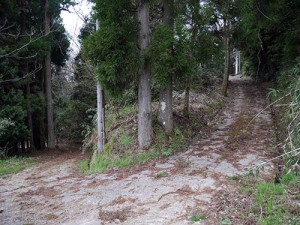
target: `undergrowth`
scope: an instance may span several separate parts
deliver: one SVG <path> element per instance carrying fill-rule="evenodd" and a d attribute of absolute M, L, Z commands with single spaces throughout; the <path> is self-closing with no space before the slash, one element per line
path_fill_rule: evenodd
<path fill-rule="evenodd" d="M 240 181 L 243 187 L 243 193 L 250 196 L 254 199 L 252 206 L 248 210 L 247 215 L 254 214 L 256 218 L 257 224 L 264 225 L 280 225 L 284 224 L 291 225 L 295 225 L 300 223 L 299 207 L 297 203 L 300 198 L 300 193 L 298 193 L 300 185 L 299 180 L 299 174 L 291 172 L 282 176 L 278 183 L 270 182 L 258 182 L 249 177 L 241 180 Z"/>
<path fill-rule="evenodd" d="M 268 96 L 276 103 L 275 107 L 280 118 L 279 124 L 283 131 L 279 133 L 282 143 L 282 148 L 285 154 L 286 167 L 299 166 L 300 156 L 300 57 L 296 59 L 296 64 L 293 66 L 283 71 L 282 72 L 278 79 L 278 85 L 277 89 L 270 89 Z"/>
<path fill-rule="evenodd" d="M 149 149 L 141 151 L 138 147 L 137 134 L 137 105 L 117 106 L 110 106 L 106 111 L 106 135 L 107 141 L 101 154 L 102 155 L 98 155 L 96 149 L 96 140 L 95 121 L 93 127 L 87 127 L 85 137 L 84 148 L 94 152 L 90 160 L 82 161 L 80 165 L 82 172 L 89 173 L 94 173 L 100 171 L 115 169 L 125 167 L 130 167 L 134 165 L 146 163 L 150 161 L 168 157 L 178 152 L 183 151 L 190 145 L 195 136 L 199 134 L 199 130 L 205 125 L 205 119 L 203 115 L 207 115 L 206 111 L 211 111 L 210 117 L 212 116 L 214 111 L 219 110 L 222 106 L 219 99 L 201 110 L 204 112 L 196 111 L 191 111 L 190 116 L 186 117 L 182 116 L 182 112 L 176 112 L 174 115 L 174 131 L 172 135 L 168 137 L 163 130 L 162 126 L 158 122 L 154 115 L 153 118 L 153 143 Z"/>
<path fill-rule="evenodd" d="M 280 159 L 284 166 L 280 173 L 280 177 L 273 182 L 258 182 L 249 178 L 244 178 L 240 181 L 243 185 L 243 192 L 254 199 L 254 204 L 250 207 L 249 212 L 255 215 L 257 224 L 264 225 L 283 225 L 281 224 L 293 225 L 300 224 L 300 208 L 299 204 L 300 198 L 300 166 L 299 168 L 300 154 L 300 57 L 295 65 L 283 71 L 277 80 L 278 84 L 277 89 L 270 89 L 268 95 L 271 100 L 276 117 L 281 119 L 277 120 L 278 132 L 278 136 L 280 143 L 279 154 L 275 159 Z"/>
<path fill-rule="evenodd" d="M 198 215 L 194 215 L 190 217 L 189 218 L 190 221 L 196 222 L 201 221 L 207 218 L 207 215 L 205 214 L 202 214 Z"/>
<path fill-rule="evenodd" d="M 16 157 L 11 157 L 7 159 L 0 159 L 0 176 L 13 173 L 16 173 L 24 169 L 25 168 L 32 166 L 34 164 L 34 160 L 32 158 Z"/>

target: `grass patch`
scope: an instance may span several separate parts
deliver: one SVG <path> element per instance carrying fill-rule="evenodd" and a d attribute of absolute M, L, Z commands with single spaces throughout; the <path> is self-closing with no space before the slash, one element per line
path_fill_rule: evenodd
<path fill-rule="evenodd" d="M 296 185 L 299 183 L 299 176 L 298 174 L 294 172 L 289 172 L 291 173 L 288 173 L 284 175 L 283 176 L 280 180 L 281 183 L 283 184 L 295 186 Z"/>
<path fill-rule="evenodd" d="M 89 165 L 90 161 L 88 160 L 83 160 L 79 162 L 80 171 L 83 173 L 88 173 L 89 169 Z"/>
<path fill-rule="evenodd" d="M 159 178 L 168 177 L 169 174 L 165 171 L 163 172 L 159 172 L 161 173 L 156 174 L 156 178 Z"/>
<path fill-rule="evenodd" d="M 233 180 L 238 180 L 238 176 L 234 175 L 235 176 L 232 176 L 228 179 Z"/>
<path fill-rule="evenodd" d="M 140 164 L 145 163 L 152 159 L 158 158 L 160 154 L 158 153 L 160 152 L 153 150 L 151 150 L 146 152 L 140 153 L 138 153 L 135 157 L 135 159 L 136 163 Z"/>
<path fill-rule="evenodd" d="M 295 216 L 293 212 L 295 210 L 291 203 L 290 199 L 287 192 L 290 188 L 290 185 L 295 183 L 296 178 L 294 174 L 287 174 L 282 177 L 281 182 L 283 183 L 261 182 L 256 182 L 253 180 L 246 181 L 247 183 L 243 189 L 242 193 L 252 196 L 255 201 L 251 208 L 249 208 L 249 213 L 254 214 L 256 217 L 257 224 L 262 225 L 270 225 L 293 224 L 299 224 L 300 220 L 299 216 Z"/>
<path fill-rule="evenodd" d="M 203 214 L 199 215 L 194 215 L 190 217 L 189 218 L 190 221 L 197 222 L 203 220 L 207 218 L 207 215 L 206 214 Z"/>
<path fill-rule="evenodd" d="M 120 139 L 120 141 L 121 145 L 122 145 L 126 148 L 130 147 L 133 143 L 134 142 L 134 138 L 133 136 L 129 136 L 125 134 L 121 134 Z"/>
<path fill-rule="evenodd" d="M 258 223 L 264 225 L 268 225 L 285 224 L 286 208 L 283 203 L 286 198 L 284 193 L 284 189 L 282 185 L 278 184 L 271 183 L 265 182 L 260 182 L 256 184 L 254 195 L 258 203 L 254 207 L 255 211 L 259 212 Z"/>
<path fill-rule="evenodd" d="M 131 166 L 138 164 L 146 163 L 151 160 L 165 158 L 180 152 L 184 151 L 205 124 L 202 114 L 203 110 L 202 109 L 197 112 L 191 112 L 189 117 L 183 117 L 179 111 L 174 117 L 174 131 L 171 136 L 166 135 L 162 127 L 155 116 L 153 116 L 153 137 L 152 146 L 146 151 L 139 149 L 138 144 L 137 109 L 137 105 L 136 104 L 124 106 L 118 105 L 110 105 L 106 112 L 106 138 L 109 142 L 105 144 L 102 154 L 98 155 L 96 150 L 97 146 L 96 139 L 96 124 L 89 128 L 84 143 L 84 149 L 91 149 L 94 153 L 90 160 L 80 162 L 80 168 L 83 173 L 91 173 Z M 209 107 L 213 109 L 216 108 L 221 107 L 221 102 L 211 103 Z M 186 164 L 182 164 L 181 166 L 186 166 Z"/>
<path fill-rule="evenodd" d="M 134 156 L 132 152 L 129 151 L 127 152 L 121 156 L 117 157 L 112 161 L 115 166 L 119 168 L 125 167 L 129 167 L 133 165 L 134 163 Z"/>
<path fill-rule="evenodd" d="M 223 219 L 220 223 L 220 225 L 232 225 L 232 223 L 230 219 L 228 218 Z"/>
<path fill-rule="evenodd" d="M 153 149 L 151 150 L 146 151 L 148 152 L 137 153 L 131 150 L 129 150 L 125 152 L 116 154 L 112 153 L 111 145 L 109 144 L 110 143 L 106 144 L 103 151 L 100 156 L 98 155 L 97 151 L 94 151 L 94 153 L 91 159 L 92 160 L 84 160 L 80 162 L 80 168 L 81 172 L 86 173 L 92 173 L 113 169 L 127 167 L 133 166 L 133 165 L 145 163 L 152 159 L 158 158 L 161 154 L 157 151 Z"/>
<path fill-rule="evenodd" d="M 161 152 L 162 156 L 163 156 L 167 157 L 172 155 L 174 151 L 173 148 L 169 147 L 163 147 L 161 150 Z"/>
<path fill-rule="evenodd" d="M 32 158 L 16 157 L 10 157 L 12 158 L 5 159 L 1 159 L 0 162 L 0 176 L 6 175 L 7 174 L 16 173 L 24 169 L 25 168 L 32 166 L 35 163 L 33 159 Z"/>

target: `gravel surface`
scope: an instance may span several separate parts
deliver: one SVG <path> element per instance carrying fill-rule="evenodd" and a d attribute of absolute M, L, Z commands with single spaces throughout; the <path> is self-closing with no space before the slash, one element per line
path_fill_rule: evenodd
<path fill-rule="evenodd" d="M 242 176 L 248 173 L 250 168 L 268 160 L 273 156 L 272 150 L 275 140 L 272 118 L 268 109 L 263 111 L 267 104 L 263 90 L 254 84 L 251 80 L 236 76 L 230 78 L 230 84 L 229 99 L 224 108 L 213 122 L 209 130 L 202 134 L 202 138 L 190 146 L 186 152 L 175 155 L 164 161 L 150 163 L 116 171 L 86 175 L 78 173 L 78 161 L 81 156 L 69 153 L 59 154 L 46 158 L 41 162 L 16 174 L 0 177 L 0 209 L 4 211 L 0 212 L 0 224 L 6 225 L 41 224 L 89 225 L 108 224 L 144 224 L 151 225 L 168 224 L 172 225 L 193 224 L 219 224 L 229 213 L 238 215 L 239 207 L 235 204 L 228 204 L 226 209 L 226 201 L 235 201 L 242 205 L 243 201 L 250 201 L 241 196 L 237 183 L 232 176 Z M 269 163 L 260 174 L 260 179 L 272 180 L 275 175 L 275 167 Z M 193 222 L 188 219 L 194 215 L 205 215 L 206 218 L 198 222 Z M 166 172 L 167 177 L 157 178 L 157 173 Z M 241 225 L 239 216 L 230 220 Z"/>

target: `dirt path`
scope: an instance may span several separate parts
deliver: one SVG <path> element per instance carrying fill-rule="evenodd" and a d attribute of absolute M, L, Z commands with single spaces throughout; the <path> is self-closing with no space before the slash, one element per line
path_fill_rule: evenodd
<path fill-rule="evenodd" d="M 151 224 L 155 225 L 164 224 L 219 224 L 223 220 L 230 217 L 232 224 L 241 224 L 243 217 L 239 216 L 250 200 L 239 194 L 239 190 L 233 177 L 247 173 L 249 167 L 256 165 L 271 158 L 274 141 L 271 113 L 267 110 L 255 117 L 267 104 L 264 95 L 251 81 L 232 76 L 230 87 L 231 100 L 220 114 L 209 132 L 198 142 L 194 144 L 184 153 L 171 157 L 165 162 L 160 162 L 112 172 L 87 175 L 81 175 L 75 172 L 77 158 L 72 157 L 54 158 L 27 169 L 17 174 L 0 178 L 0 208 L 4 210 L 0 215 L 0 224 L 10 225 L 27 224 L 68 224 L 72 225 L 121 224 Z M 273 179 L 275 172 L 274 166 L 270 165 L 264 168 L 262 179 Z M 201 215 L 205 213 L 208 217 L 201 222 L 191 222 L 188 218 L 193 215 Z M 157 178 L 157 174 L 165 172 L 166 177 Z M 249 224 L 251 224 L 251 215 L 249 215 Z M 254 117 L 252 124 L 248 122 Z"/>

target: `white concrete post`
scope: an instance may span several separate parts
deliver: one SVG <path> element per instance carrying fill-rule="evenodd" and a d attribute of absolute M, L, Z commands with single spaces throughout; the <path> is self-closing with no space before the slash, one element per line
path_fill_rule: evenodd
<path fill-rule="evenodd" d="M 239 71 L 239 66 L 238 59 L 239 61 L 238 56 L 238 51 L 236 51 L 235 54 L 235 75 L 238 75 Z"/>
<path fill-rule="evenodd" d="M 104 144 L 105 137 L 104 134 L 104 117 L 103 98 L 103 90 L 100 82 L 98 80 L 97 82 L 97 119 L 98 143 L 97 141 L 98 146 L 97 150 L 99 155 L 102 152 Z M 99 28 L 99 22 L 97 19 L 96 24 L 96 30 L 100 29 Z"/>

